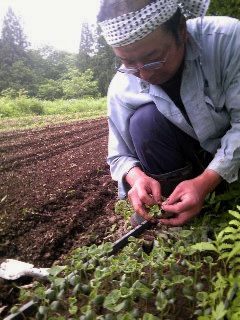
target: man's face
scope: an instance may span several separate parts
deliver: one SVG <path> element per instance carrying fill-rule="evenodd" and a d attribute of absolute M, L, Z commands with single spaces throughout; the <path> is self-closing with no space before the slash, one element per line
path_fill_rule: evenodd
<path fill-rule="evenodd" d="M 180 37 L 181 44 L 177 44 L 172 34 L 165 31 L 159 28 L 145 38 L 127 46 L 113 48 L 115 55 L 120 58 L 125 67 L 130 68 L 140 68 L 140 70 L 134 75 L 154 85 L 160 85 L 171 79 L 175 74 L 180 66 L 184 56 L 185 46 L 185 31 Z M 142 66 L 149 63 L 155 62 L 157 61 L 165 61 L 159 69 L 151 70 L 141 69 Z"/>

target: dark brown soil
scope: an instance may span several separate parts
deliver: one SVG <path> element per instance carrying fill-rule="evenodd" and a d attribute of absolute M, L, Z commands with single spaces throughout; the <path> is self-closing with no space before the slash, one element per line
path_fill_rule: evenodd
<path fill-rule="evenodd" d="M 106 161 L 107 151 L 107 137 L 108 131 L 106 118 L 102 118 L 97 120 L 83 121 L 31 130 L 15 132 L 0 133 L 0 262 L 7 258 L 11 258 L 32 263 L 37 267 L 48 267 L 57 261 L 61 263 L 65 256 L 75 247 L 108 241 L 115 241 L 125 231 L 123 218 L 114 214 L 114 207 L 117 197 L 116 183 L 112 181 Z M 6 304 L 6 294 L 10 293 L 1 281 L 0 286 L 0 297 Z M 119 230 L 114 235 L 110 228 Z M 112 227 L 115 223 L 116 228 Z"/>

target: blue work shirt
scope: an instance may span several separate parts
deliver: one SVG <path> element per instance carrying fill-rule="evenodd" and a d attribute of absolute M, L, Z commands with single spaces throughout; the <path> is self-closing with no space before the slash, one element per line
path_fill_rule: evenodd
<path fill-rule="evenodd" d="M 201 147 L 213 155 L 213 159 L 207 168 L 213 170 L 229 183 L 237 181 L 240 165 L 240 24 L 239 20 L 227 17 L 206 17 L 202 18 L 190 19 L 187 22 L 188 37 L 180 92 L 181 98 L 190 121 L 191 126 L 187 121 L 179 109 L 159 85 L 153 85 L 132 75 L 117 72 L 109 86 L 108 99 L 109 140 L 108 149 L 108 162 L 113 180 L 118 181 L 119 197 L 122 198 L 126 196 L 127 187 L 125 176 L 131 168 L 141 165 L 137 157 L 129 131 L 129 120 L 135 110 L 145 103 L 154 102 L 159 111 L 169 120 L 182 130 L 200 142 Z"/>

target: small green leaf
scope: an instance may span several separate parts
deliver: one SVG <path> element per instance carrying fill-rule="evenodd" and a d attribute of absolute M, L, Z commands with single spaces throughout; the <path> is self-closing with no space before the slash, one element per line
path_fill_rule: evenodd
<path fill-rule="evenodd" d="M 50 268 L 48 272 L 49 272 L 49 274 L 55 277 L 65 269 L 66 269 L 66 266 L 54 266 Z"/>
<path fill-rule="evenodd" d="M 191 247 L 193 250 L 202 251 L 213 251 L 217 252 L 216 246 L 213 243 L 209 242 L 200 242 L 198 243 L 197 243 L 191 246 Z"/>
<path fill-rule="evenodd" d="M 230 210 L 227 211 L 238 220 L 240 221 L 240 213 L 236 211 Z"/>
<path fill-rule="evenodd" d="M 158 320 L 161 319 L 149 313 L 144 313 L 143 318 L 143 320 Z"/>
<path fill-rule="evenodd" d="M 212 315 L 213 319 L 216 320 L 222 320 L 225 315 L 226 315 L 227 311 L 226 309 L 225 311 L 224 303 L 221 301 L 217 306 L 215 310 L 213 310 Z"/>
<path fill-rule="evenodd" d="M 229 260 L 235 256 L 237 254 L 239 254 L 240 250 L 240 243 L 236 243 L 238 244 L 235 244 L 235 246 L 229 254 L 227 260 L 228 263 L 229 261 Z"/>
<path fill-rule="evenodd" d="M 240 228 L 240 221 L 236 220 L 231 220 L 229 223 L 229 225 L 234 226 L 237 228 Z"/>
<path fill-rule="evenodd" d="M 103 303 L 104 308 L 105 308 L 111 311 L 113 311 L 115 310 L 114 306 L 115 307 L 121 297 L 121 293 L 120 290 L 115 289 L 109 293 L 106 297 L 104 301 L 104 305 Z"/>

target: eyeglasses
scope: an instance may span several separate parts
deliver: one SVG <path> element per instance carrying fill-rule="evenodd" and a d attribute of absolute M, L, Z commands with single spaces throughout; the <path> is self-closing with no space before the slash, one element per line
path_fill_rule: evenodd
<path fill-rule="evenodd" d="M 124 66 L 120 60 L 116 59 L 115 64 L 115 66 L 116 70 L 122 73 L 130 74 L 134 74 L 133 75 L 138 73 L 142 71 L 140 70 L 149 71 L 159 69 L 161 69 L 166 62 L 167 61 L 167 57 L 163 60 L 161 60 L 145 64 L 143 66 L 137 67 L 128 67 Z"/>

